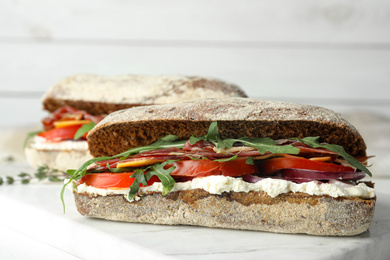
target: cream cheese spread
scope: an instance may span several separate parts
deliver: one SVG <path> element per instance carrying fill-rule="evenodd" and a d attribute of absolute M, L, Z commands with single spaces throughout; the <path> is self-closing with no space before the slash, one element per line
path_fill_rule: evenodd
<path fill-rule="evenodd" d="M 369 187 L 364 183 L 360 183 L 354 186 L 350 185 L 346 186 L 332 184 L 322 183 L 314 181 L 299 184 L 284 180 L 267 178 L 255 183 L 249 183 L 244 181 L 240 178 L 236 178 L 223 176 L 208 176 L 210 177 L 196 178 L 191 181 L 176 183 L 170 192 L 185 190 L 198 189 L 202 189 L 212 194 L 221 194 L 224 192 L 248 192 L 250 191 L 265 192 L 271 197 L 275 197 L 281 194 L 290 192 L 300 192 L 312 195 L 328 195 L 332 197 L 345 197 L 349 198 L 353 197 L 372 198 L 376 196 L 374 189 Z M 82 184 L 79 185 L 74 181 L 67 186 L 72 191 L 78 193 L 87 193 L 97 195 L 105 196 L 113 194 L 120 194 L 127 195 L 130 189 L 102 189 L 96 188 Z M 140 192 L 162 192 L 162 185 L 160 182 L 156 182 L 152 185 L 147 187 L 140 187 Z"/>
<path fill-rule="evenodd" d="M 47 142 L 44 138 L 37 136 L 35 136 L 32 142 L 28 145 L 32 148 L 39 150 L 59 150 L 63 151 L 70 150 L 75 150 L 86 151 L 88 150 L 88 146 L 87 141 L 77 141 L 69 140 L 57 142 Z"/>

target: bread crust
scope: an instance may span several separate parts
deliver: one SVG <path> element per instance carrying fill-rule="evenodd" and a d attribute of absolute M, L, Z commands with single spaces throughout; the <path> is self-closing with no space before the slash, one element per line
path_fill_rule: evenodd
<path fill-rule="evenodd" d="M 354 127 L 335 112 L 321 107 L 273 101 L 267 101 L 245 98 L 211 98 L 187 101 L 175 104 L 170 104 L 157 106 L 139 107 L 118 111 L 111 114 L 98 124 L 88 135 L 88 142 L 91 153 L 94 157 L 105 156 L 111 156 L 135 147 L 148 145 L 169 134 L 177 135 L 181 139 L 187 139 L 193 136 L 202 136 L 206 134 L 212 121 L 217 121 L 221 136 L 233 138 L 248 137 L 269 137 L 275 139 L 297 137 L 301 138 L 309 136 L 321 136 L 321 141 L 343 146 L 347 152 L 353 155 L 365 155 L 366 146 L 362 137 Z"/>
<path fill-rule="evenodd" d="M 247 97 L 243 90 L 236 85 L 215 79 L 199 77 L 181 76 L 122 75 L 120 76 L 108 76 L 85 74 L 81 74 L 66 78 L 55 85 L 42 97 L 43 108 L 53 113 L 57 108 L 67 105 L 78 109 L 85 110 L 93 115 L 108 114 L 117 110 L 137 106 L 173 103 L 196 98 L 217 97 Z"/>
<path fill-rule="evenodd" d="M 225 192 L 220 195 L 211 194 L 201 189 L 189 190 L 172 192 L 165 196 L 158 192 L 143 193 L 139 194 L 140 200 L 132 202 L 127 201 L 123 195 L 112 195 L 104 196 L 81 193 L 74 193 L 77 210 L 85 216 L 117 221 L 171 225 L 189 225 L 220 228 L 265 231 L 283 233 L 306 234 L 324 236 L 351 236 L 359 234 L 367 230 L 373 218 L 376 198 L 369 199 L 353 198 L 334 198 L 327 196 L 314 196 L 303 193 L 286 193 L 273 198 L 263 192 Z"/>

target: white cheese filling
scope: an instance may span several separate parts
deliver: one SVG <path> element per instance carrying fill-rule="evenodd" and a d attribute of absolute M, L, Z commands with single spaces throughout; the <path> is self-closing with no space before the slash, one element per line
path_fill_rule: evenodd
<path fill-rule="evenodd" d="M 328 195 L 332 197 L 345 197 L 349 198 L 353 197 L 372 198 L 376 196 L 374 189 L 369 187 L 363 183 L 353 186 L 342 186 L 333 184 L 321 183 L 314 181 L 299 184 L 284 180 L 267 178 L 255 183 L 249 183 L 244 181 L 240 178 L 236 178 L 223 176 L 208 176 L 210 177 L 196 178 L 191 181 L 176 183 L 171 191 L 171 192 L 184 190 L 202 189 L 212 194 L 221 194 L 224 192 L 248 192 L 250 191 L 265 192 L 271 197 L 275 197 L 281 194 L 290 192 L 300 192 L 312 195 Z M 104 189 L 96 188 L 83 184 L 78 184 L 74 181 L 67 186 L 70 190 L 76 193 L 87 193 L 97 195 L 105 196 L 113 194 L 120 194 L 127 195 L 130 189 Z M 160 182 L 156 182 L 152 185 L 147 187 L 140 187 L 140 192 L 162 192 L 162 185 Z"/>
<path fill-rule="evenodd" d="M 77 141 L 69 140 L 57 142 L 49 142 L 45 139 L 39 136 L 35 136 L 33 140 L 30 144 L 29 146 L 37 150 L 62 150 L 60 151 L 69 150 L 75 150 L 86 151 L 88 150 L 88 146 L 87 141 L 81 140 L 83 141 Z"/>

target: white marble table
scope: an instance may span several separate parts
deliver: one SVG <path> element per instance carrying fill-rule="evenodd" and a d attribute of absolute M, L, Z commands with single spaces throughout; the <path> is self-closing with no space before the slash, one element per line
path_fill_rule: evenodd
<path fill-rule="evenodd" d="M 82 217 L 77 211 L 73 202 L 73 195 L 67 191 L 65 197 L 67 213 L 63 213 L 59 195 L 61 187 L 61 183 L 33 183 L 26 185 L 17 184 L 13 185 L 4 185 L 0 187 L 0 229 L 3 234 L 0 238 L 0 259 L 40 259 L 44 258 L 69 259 L 125 259 L 133 257 L 140 259 L 240 259 L 301 259 L 355 259 L 390 259 L 390 188 L 390 179 L 375 179 L 378 197 L 374 219 L 369 231 L 355 237 L 318 237 L 303 235 L 293 235 L 231 230 L 227 230 L 185 226 L 164 226 L 144 224 L 120 223 Z M 11 172 L 14 168 L 0 167 L 0 174 L 5 175 L 4 171 Z M 22 163 L 15 167 L 21 170 L 29 168 Z"/>

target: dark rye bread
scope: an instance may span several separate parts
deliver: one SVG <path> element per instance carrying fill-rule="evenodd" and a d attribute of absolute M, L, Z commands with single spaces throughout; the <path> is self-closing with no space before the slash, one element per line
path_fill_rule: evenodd
<path fill-rule="evenodd" d="M 321 141 L 343 146 L 347 152 L 353 155 L 365 155 L 366 146 L 363 139 L 356 129 L 338 114 L 328 109 L 316 106 L 295 104 L 275 101 L 266 101 L 244 98 L 223 98 L 215 99 L 211 98 L 187 101 L 175 104 L 143 107 L 136 107 L 112 113 L 97 125 L 94 129 L 89 132 L 88 141 L 90 152 L 94 157 L 105 156 L 111 156 L 125 151 L 131 148 L 150 144 L 169 134 L 177 135 L 181 139 L 187 139 L 193 136 L 204 136 L 207 132 L 211 121 L 217 121 L 221 136 L 233 138 L 246 137 L 269 137 L 275 139 L 296 137 L 321 136 Z"/>
<path fill-rule="evenodd" d="M 66 105 L 83 110 L 95 115 L 108 114 L 114 111 L 131 107 L 158 104 L 164 104 L 173 103 L 196 98 L 215 97 L 246 97 L 246 94 L 238 86 L 220 80 L 200 77 L 181 76 L 133 75 L 107 76 L 84 74 L 67 77 L 55 85 L 43 96 L 42 101 L 44 109 L 53 112 L 58 108 Z"/>
<path fill-rule="evenodd" d="M 100 196 L 96 195 L 74 193 L 77 209 L 82 215 L 110 220 L 118 221 L 172 225 L 190 225 L 219 228 L 265 231 L 296 234 L 300 233 L 324 236 L 350 236 L 359 234 L 367 230 L 373 218 L 376 198 L 366 199 L 333 198 L 328 196 L 315 196 L 302 193 L 288 193 L 272 198 L 265 193 L 252 191 L 247 193 L 226 192 L 221 195 L 213 195 L 201 189 L 196 190 L 176 191 L 164 196 L 159 193 L 140 194 L 140 201 L 128 202 L 123 195 Z"/>

